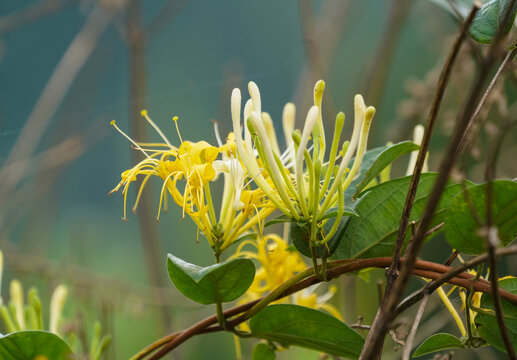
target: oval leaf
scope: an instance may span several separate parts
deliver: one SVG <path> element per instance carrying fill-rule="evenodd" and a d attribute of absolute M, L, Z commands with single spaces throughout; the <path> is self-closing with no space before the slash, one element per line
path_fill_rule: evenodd
<path fill-rule="evenodd" d="M 505 13 L 510 10 L 508 22 L 506 27 L 502 29 L 503 35 L 507 35 L 511 28 L 517 12 L 517 6 L 514 2 L 514 8 L 509 9 L 511 2 L 510 0 L 492 0 L 483 5 L 481 9 L 477 12 L 470 28 L 469 33 L 474 40 L 480 43 L 487 44 L 493 43 L 496 37 L 498 32 L 503 25 Z"/>
<path fill-rule="evenodd" d="M 253 337 L 269 340 L 282 344 L 283 346 L 294 345 L 338 356 L 350 358 L 358 358 L 365 341 L 358 333 L 336 318 L 320 311 L 296 305 L 280 304 L 268 306 L 251 319 L 250 326 Z"/>
<path fill-rule="evenodd" d="M 275 351 L 265 344 L 263 343 L 258 343 L 254 348 L 252 352 L 252 360 L 275 360 L 276 356 Z"/>
<path fill-rule="evenodd" d="M 477 216 L 482 222 L 486 222 L 486 183 L 470 187 L 466 195 L 464 191 L 454 199 L 445 217 L 445 233 L 448 243 L 454 248 L 461 252 L 468 254 L 482 254 L 485 250 L 485 240 L 480 234 L 480 227 L 471 212 L 471 205 L 475 211 Z M 509 180 L 497 180 L 492 182 L 492 216 L 494 225 L 498 230 L 498 235 L 501 242 L 505 246 L 511 243 L 517 236 L 517 183 Z"/>
<path fill-rule="evenodd" d="M 255 267 L 252 261 L 248 259 L 234 259 L 207 267 L 200 267 L 196 265 L 188 263 L 170 254 L 168 256 L 167 267 L 170 279 L 179 291 L 188 298 L 202 304 L 213 304 L 219 301 L 224 302 L 233 301 L 246 292 L 253 281 L 255 274 Z"/>
<path fill-rule="evenodd" d="M 333 256 L 336 259 L 347 259 L 376 257 L 392 255 L 402 212 L 411 179 L 411 176 L 392 180 L 373 187 L 363 196 L 355 208 L 360 217 L 351 217 L 343 232 L 341 240 Z M 409 221 L 419 222 L 423 212 L 438 173 L 424 173 L 421 177 Z M 444 214 L 453 198 L 461 191 L 461 185 L 449 183 L 446 187 L 432 220 L 431 227 L 443 221 Z M 411 230 L 407 230 L 406 242 L 411 235 Z"/>
<path fill-rule="evenodd" d="M 380 153 L 371 166 L 367 171 L 365 175 L 357 186 L 356 193 L 352 196 L 355 198 L 360 195 L 365 186 L 378 176 L 381 171 L 398 158 L 403 155 L 419 149 L 419 146 L 410 141 L 405 141 L 387 147 Z"/>
<path fill-rule="evenodd" d="M 434 335 L 433 335 L 424 341 L 416 350 L 413 355 L 413 358 L 418 357 L 434 352 L 442 350 L 458 348 L 465 348 L 460 339 L 450 334 L 444 333 L 439 333 Z"/>
<path fill-rule="evenodd" d="M 356 191 L 358 185 L 364 177 L 372 165 L 375 161 L 389 146 L 383 146 L 366 151 L 356 176 L 345 191 L 344 196 L 345 200 L 345 204 L 349 204 L 352 202 L 352 198 Z M 351 165 L 355 161 L 355 157 L 351 161 Z"/>
<path fill-rule="evenodd" d="M 37 358 L 52 360 L 69 360 L 73 358 L 72 352 L 68 345 L 63 340 L 53 333 L 42 331 L 19 331 L 0 338 L 0 359 L 5 360 L 33 360 Z"/>
<path fill-rule="evenodd" d="M 499 327 L 495 315 L 491 315 L 478 313 L 475 318 L 478 331 L 485 339 L 488 343 L 502 351 L 506 351 L 499 331 Z M 502 309 L 505 316 L 505 323 L 510 340 L 516 352 L 517 350 L 517 307 L 507 301 L 502 299 Z M 513 278 L 500 279 L 498 283 L 501 288 L 514 294 L 517 294 L 517 278 Z M 480 306 L 483 309 L 494 309 L 491 295 L 487 294 L 482 294 Z"/>

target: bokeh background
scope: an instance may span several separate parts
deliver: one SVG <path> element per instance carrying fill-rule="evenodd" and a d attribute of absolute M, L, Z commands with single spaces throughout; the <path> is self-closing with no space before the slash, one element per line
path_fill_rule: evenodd
<path fill-rule="evenodd" d="M 181 296 L 166 279 L 165 259 L 168 252 L 203 266 L 213 262 L 207 242 L 196 243 L 196 229 L 190 219 L 181 220 L 181 209 L 173 207 L 155 223 L 159 183 L 154 183 L 144 194 L 145 200 L 137 214 L 130 213 L 128 222 L 121 221 L 123 202 L 121 194 L 106 195 L 120 180 L 120 173 L 130 167 L 137 158 L 129 143 L 108 124 L 112 119 L 133 138 L 141 141 L 158 140 L 157 135 L 138 113 L 144 108 L 173 142 L 178 140 L 171 118 L 176 115 L 183 139 L 215 141 L 211 119 L 217 120 L 224 135 L 230 130 L 230 92 L 236 86 L 245 92 L 248 81 L 255 81 L 261 89 L 264 109 L 271 114 L 279 131 L 282 108 L 287 100 L 297 104 L 299 128 L 310 105 L 314 82 L 325 79 L 324 116 L 329 129 L 338 111 L 344 111 L 351 120 L 354 93 L 362 93 L 368 104 L 377 107 L 370 143 L 372 147 L 411 138 L 414 125 L 425 121 L 439 71 L 459 25 L 456 17 L 440 1 L 418 0 L 315 0 L 255 1 L 165 0 L 143 1 L 117 0 L 4 0 L 0 1 L 0 243 L 6 257 L 2 294 L 6 297 L 10 278 L 20 278 L 26 286 L 38 285 L 45 305 L 57 283 L 68 284 L 71 293 L 65 311 L 69 318 L 82 319 L 88 328 L 96 318 L 115 339 L 105 359 L 125 359 L 170 330 L 178 330 L 212 313 Z M 436 170 L 444 145 L 476 68 L 467 46 L 461 55 L 448 91 L 430 154 L 431 169 Z M 333 299 L 349 322 L 371 322 L 377 305 L 376 280 L 384 275 L 374 271 L 369 282 L 346 278 L 340 280 L 340 293 Z M 180 348 L 176 355 L 183 359 L 235 358 L 231 335 L 217 334 L 197 337 Z M 419 339 L 441 330 L 457 331 L 449 314 L 437 311 L 438 297 L 431 300 Z M 516 164 L 504 155 L 517 151 L 516 131 L 509 136 L 498 167 L 498 177 L 516 177 Z M 475 180 L 482 178 L 485 139 L 475 146 L 468 162 L 469 176 Z M 443 261 L 449 254 L 441 237 L 425 248 L 426 257 Z M 484 117 L 491 119 L 510 106 L 498 98 Z M 318 353 L 297 349 L 282 358 L 317 359 Z M 496 350 L 478 350 L 479 359 L 503 358 Z M 392 359 L 401 356 L 394 341 L 387 339 L 386 346 Z M 515 97 L 515 89 L 503 84 L 499 92 Z M 394 168 L 394 175 L 404 175 L 405 160 Z M 253 341 L 243 341 L 244 354 L 247 359 Z M 456 356 L 467 358 L 473 354 L 457 351 Z M 457 10 L 465 11 L 461 0 Z"/>

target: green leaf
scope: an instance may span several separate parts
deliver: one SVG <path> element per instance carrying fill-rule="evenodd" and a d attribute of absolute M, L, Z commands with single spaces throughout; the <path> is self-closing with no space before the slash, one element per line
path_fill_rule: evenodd
<path fill-rule="evenodd" d="M 290 226 L 289 237 L 290 241 L 301 254 L 308 257 L 312 257 L 310 241 L 310 232 L 309 225 L 307 224 L 292 222 Z M 342 218 L 335 234 L 325 245 L 321 245 L 314 248 L 314 251 L 317 258 L 330 257 L 336 250 L 342 237 L 342 233 L 350 217 L 345 214 Z M 335 218 L 330 218 L 324 226 L 324 233 L 329 233 L 335 221 Z M 357 215 L 354 210 L 354 216 L 358 216 Z"/>
<path fill-rule="evenodd" d="M 469 31 L 469 33 L 474 40 L 480 43 L 487 44 L 493 43 L 500 28 L 503 24 L 504 19 L 504 15 L 510 4 L 510 0 L 492 0 L 483 5 L 481 9 L 476 13 Z M 511 28 L 517 12 L 517 6 L 514 6 L 514 8 L 510 9 L 510 18 L 508 24 L 505 29 L 502 29 L 504 35 L 507 35 Z"/>
<path fill-rule="evenodd" d="M 275 360 L 276 356 L 275 351 L 265 344 L 263 343 L 258 343 L 254 348 L 252 352 L 252 360 Z"/>
<path fill-rule="evenodd" d="M 268 306 L 250 320 L 251 336 L 276 342 L 284 346 L 294 345 L 338 356 L 357 359 L 364 344 L 363 338 L 344 323 L 332 316 L 317 310 L 296 305 L 281 304 Z"/>
<path fill-rule="evenodd" d="M 475 322 L 479 333 L 483 336 L 488 343 L 502 351 L 506 351 L 499 330 L 495 313 L 493 315 L 478 313 L 475 318 Z M 516 352 L 517 350 L 517 307 L 506 300 L 501 299 L 503 313 L 505 316 L 505 322 L 510 340 Z M 503 289 L 512 293 L 513 294 L 517 294 L 517 278 L 506 278 L 498 281 L 498 285 Z M 483 309 L 494 309 L 491 295 L 484 293 L 481 298 L 480 307 Z"/>
<path fill-rule="evenodd" d="M 360 217 L 350 218 L 343 232 L 341 241 L 334 254 L 334 259 L 343 259 L 366 258 L 384 256 L 392 256 L 401 216 L 411 179 L 411 175 L 389 181 L 370 188 L 368 192 L 362 196 L 360 201 L 355 208 Z M 421 177 L 409 221 L 419 222 L 423 212 L 438 173 L 424 173 Z M 436 225 L 443 221 L 444 214 L 453 198 L 461 191 L 461 185 L 449 183 L 446 187 L 432 220 L 431 227 Z M 407 229 L 406 242 L 411 235 L 411 229 Z"/>
<path fill-rule="evenodd" d="M 353 198 L 360 196 L 362 191 L 365 187 L 371 181 L 376 178 L 379 173 L 390 164 L 398 158 L 403 155 L 419 149 L 419 146 L 410 141 L 406 141 L 396 144 L 392 145 L 386 148 L 379 155 L 374 161 L 370 168 L 367 171 L 365 175 L 357 186 L 357 190 L 353 196 Z"/>
<path fill-rule="evenodd" d="M 345 204 L 351 204 L 354 193 L 356 192 L 357 186 L 361 181 L 380 154 L 388 148 L 388 146 L 383 146 L 366 151 L 356 176 L 345 191 L 344 196 L 345 200 Z M 350 163 L 353 164 L 356 158 L 353 158 Z"/>
<path fill-rule="evenodd" d="M 451 204 L 445 218 L 445 233 L 448 243 L 454 248 L 461 252 L 468 254 L 482 254 L 485 250 L 485 240 L 479 233 L 480 227 L 477 222 L 471 211 L 471 206 L 475 211 L 479 220 L 484 224 L 486 221 L 486 191 L 487 183 L 478 185 L 469 188 L 467 198 L 464 191 L 456 197 Z M 492 214 L 493 224 L 497 227 L 499 239 L 504 246 L 509 245 L 517 236 L 517 183 L 509 180 L 497 180 L 492 182 Z"/>
<path fill-rule="evenodd" d="M 43 331 L 18 331 L 0 338 L 0 359 L 5 360 L 33 360 L 38 357 L 55 360 L 73 359 L 72 352 L 68 345 L 60 338 L 55 334 Z"/>
<path fill-rule="evenodd" d="M 509 19 L 506 27 L 503 31 L 505 35 L 508 34 L 512 27 L 514 23 L 517 11 L 517 3 L 514 3 L 512 9 L 509 9 L 510 6 L 512 1 L 510 0 L 500 0 L 499 13 L 499 22 L 501 27 L 504 20 L 505 14 L 510 10 Z"/>
<path fill-rule="evenodd" d="M 415 351 L 412 358 L 428 354 L 434 352 L 442 350 L 458 348 L 464 348 L 464 346 L 460 339 L 450 334 L 444 333 L 439 333 L 433 335 L 425 340 Z"/>
<path fill-rule="evenodd" d="M 188 298 L 202 304 L 213 304 L 219 301 L 224 302 L 233 301 L 246 292 L 253 281 L 255 274 L 255 267 L 252 261 L 248 259 L 234 259 L 203 268 L 193 264 L 188 263 L 170 254 L 168 256 L 167 267 L 170 279 L 179 291 Z"/>

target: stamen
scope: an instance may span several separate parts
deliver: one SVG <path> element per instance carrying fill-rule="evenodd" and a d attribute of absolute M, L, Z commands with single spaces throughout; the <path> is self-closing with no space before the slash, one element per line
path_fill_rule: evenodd
<path fill-rule="evenodd" d="M 176 116 L 175 116 L 171 119 L 174 121 L 176 128 L 178 136 L 180 140 L 181 145 L 183 142 L 179 129 L 178 123 L 177 123 L 179 118 Z"/>
<path fill-rule="evenodd" d="M 141 114 L 153 127 L 166 143 L 172 150 L 174 148 L 158 126 L 156 125 L 148 115 L 148 114 L 147 110 L 143 110 L 142 109 Z"/>
<path fill-rule="evenodd" d="M 144 150 L 130 137 L 117 126 L 115 120 L 113 120 L 109 123 L 116 128 L 115 129 L 131 142 L 135 147 L 139 150 L 148 158 L 150 158 L 150 157 L 145 150 Z"/>

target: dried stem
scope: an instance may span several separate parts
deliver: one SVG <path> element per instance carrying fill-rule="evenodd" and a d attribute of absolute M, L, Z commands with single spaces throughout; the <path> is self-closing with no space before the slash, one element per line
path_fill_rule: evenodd
<path fill-rule="evenodd" d="M 485 172 L 486 188 L 485 202 L 486 210 L 485 244 L 486 244 L 489 259 L 490 273 L 490 279 L 492 290 L 492 295 L 495 313 L 499 330 L 507 353 L 510 359 L 515 360 L 517 358 L 505 324 L 501 301 L 498 291 L 498 287 L 497 264 L 495 254 L 495 248 L 499 245 L 500 241 L 498 237 L 497 230 L 493 223 L 492 205 L 493 193 L 493 180 L 495 177 L 495 167 L 497 159 L 502 143 L 502 139 L 507 132 L 503 132 L 500 139 L 496 143 L 491 155 L 487 160 L 487 164 Z M 511 54 L 515 55 L 515 49 L 505 57 L 505 61 L 498 71 L 499 75 Z M 494 84 L 496 79 L 494 79 L 490 85 Z"/>
<path fill-rule="evenodd" d="M 393 261 L 386 273 L 387 280 L 385 297 L 389 297 L 394 282 L 397 277 L 401 253 L 405 238 L 411 212 L 426 156 L 428 151 L 432 133 L 434 128 L 445 90 L 449 80 L 453 65 L 456 59 L 462 44 L 467 34 L 467 30 L 471 23 L 478 8 L 473 7 L 453 45 L 444 66 L 439 79 L 438 86 L 433 99 L 431 109 L 427 121 L 422 141 L 413 173 L 401 218 L 396 240 Z"/>
<path fill-rule="evenodd" d="M 413 342 L 419 325 L 429 298 L 429 294 L 425 294 L 421 302 L 416 315 L 410 332 L 407 338 L 404 350 L 402 360 L 409 360 L 410 358 Z"/>

